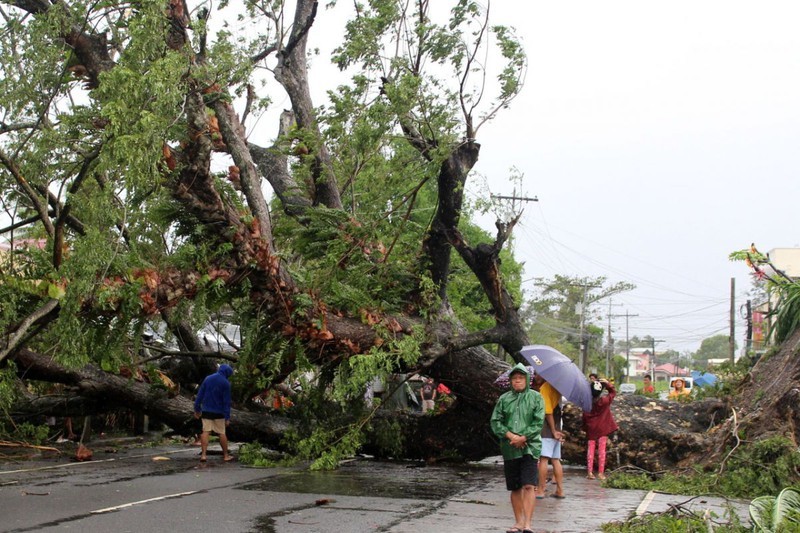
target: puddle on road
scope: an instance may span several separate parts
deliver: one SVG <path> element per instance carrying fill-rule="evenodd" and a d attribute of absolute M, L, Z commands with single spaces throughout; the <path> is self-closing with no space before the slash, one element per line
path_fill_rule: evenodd
<path fill-rule="evenodd" d="M 420 462 L 392 462 L 361 459 L 344 464 L 336 471 L 297 471 L 281 473 L 259 482 L 242 486 L 241 489 L 280 492 L 408 499 L 441 500 L 452 496 L 464 490 L 477 488 L 502 476 L 502 471 L 493 466 L 472 464 L 466 465 L 428 466 Z"/>

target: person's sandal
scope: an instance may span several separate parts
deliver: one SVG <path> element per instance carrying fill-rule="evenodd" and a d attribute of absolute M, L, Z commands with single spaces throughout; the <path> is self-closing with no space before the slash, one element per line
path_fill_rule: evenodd
<path fill-rule="evenodd" d="M 606 478 L 606 476 L 602 473 L 601 473 L 597 476 L 599 480 L 605 480 Z"/>
<path fill-rule="evenodd" d="M 592 480 L 596 479 L 594 475 L 595 474 L 589 474 L 585 477 L 588 477 L 586 478 Z"/>

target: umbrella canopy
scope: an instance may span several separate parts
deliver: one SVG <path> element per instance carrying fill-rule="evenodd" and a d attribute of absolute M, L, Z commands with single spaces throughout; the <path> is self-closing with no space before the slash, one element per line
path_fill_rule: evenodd
<path fill-rule="evenodd" d="M 692 374 L 695 386 L 701 387 L 709 385 L 714 385 L 718 380 L 717 376 L 711 373 L 695 371 L 693 371 Z"/>
<path fill-rule="evenodd" d="M 522 348 L 520 352 L 527 362 L 531 364 L 536 373 L 540 375 L 563 396 L 580 407 L 585 411 L 590 411 L 592 407 L 592 398 L 590 385 L 588 380 L 570 358 L 550 346 L 542 345 L 530 345 Z"/>

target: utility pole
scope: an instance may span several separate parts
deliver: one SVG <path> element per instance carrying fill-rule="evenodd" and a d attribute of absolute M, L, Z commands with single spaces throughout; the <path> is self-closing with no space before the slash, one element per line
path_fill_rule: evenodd
<path fill-rule="evenodd" d="M 663 340 L 658 340 L 651 337 L 652 352 L 651 369 L 651 381 L 655 384 L 656 381 L 654 372 L 656 365 L 656 357 L 655 344 L 658 342 L 666 342 Z"/>
<path fill-rule="evenodd" d="M 516 217 L 516 201 L 525 202 L 539 202 L 537 197 L 530 198 L 526 197 L 518 197 L 516 194 L 516 187 L 515 187 L 511 196 L 497 195 L 490 195 L 491 199 L 506 200 L 512 200 L 512 212 Z M 497 344 L 497 355 L 498 359 L 503 359 L 503 348 L 501 344 Z M 509 249 L 509 250 L 513 257 L 513 250 Z"/>
<path fill-rule="evenodd" d="M 578 285 L 583 288 L 579 310 L 579 366 L 584 374 L 586 373 L 586 369 L 588 356 L 588 339 L 584 336 L 585 322 L 586 295 L 589 288 L 598 288 L 602 285 L 594 284 L 582 284 Z"/>
<path fill-rule="evenodd" d="M 630 314 L 627 310 L 623 316 L 622 314 L 616 315 L 609 315 L 614 318 L 621 317 L 626 317 L 626 383 L 630 383 L 630 350 L 629 327 L 629 318 L 639 316 L 638 314 Z"/>
<path fill-rule="evenodd" d="M 516 187 L 511 196 L 497 195 L 493 194 L 489 196 L 493 199 L 504 200 L 512 200 L 512 212 L 516 213 L 516 201 L 525 202 L 537 202 L 539 201 L 537 197 L 530 198 L 528 197 L 518 197 L 516 194 Z"/>
<path fill-rule="evenodd" d="M 729 355 L 731 364 L 733 365 L 735 361 L 735 278 L 730 278 L 730 310 L 729 319 L 730 323 L 729 342 Z"/>
<path fill-rule="evenodd" d="M 746 352 L 748 355 L 753 349 L 753 317 L 751 300 L 749 298 L 746 302 L 746 336 L 745 340 Z"/>
<path fill-rule="evenodd" d="M 610 377 L 610 366 L 611 358 L 613 354 L 613 342 L 611 325 L 612 311 L 612 307 L 615 305 L 612 303 L 613 299 L 609 298 L 608 323 L 607 333 L 608 331 L 607 340 L 608 346 L 606 356 L 606 368 L 605 375 L 607 379 Z M 617 306 L 621 306 L 623 304 L 616 304 Z"/>

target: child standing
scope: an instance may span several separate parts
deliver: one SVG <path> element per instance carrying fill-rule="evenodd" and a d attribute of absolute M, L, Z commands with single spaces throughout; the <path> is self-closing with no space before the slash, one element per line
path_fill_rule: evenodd
<path fill-rule="evenodd" d="M 597 447 L 598 461 L 598 479 L 606 479 L 604 474 L 606 455 L 606 447 L 608 436 L 619 428 L 611 414 L 611 404 L 616 394 L 613 384 L 602 379 L 591 383 L 593 400 L 591 412 L 583 412 L 583 426 L 587 436 L 587 461 L 588 479 L 595 479 L 593 468 L 595 451 Z M 608 395 L 601 395 L 604 389 L 608 390 Z"/>

